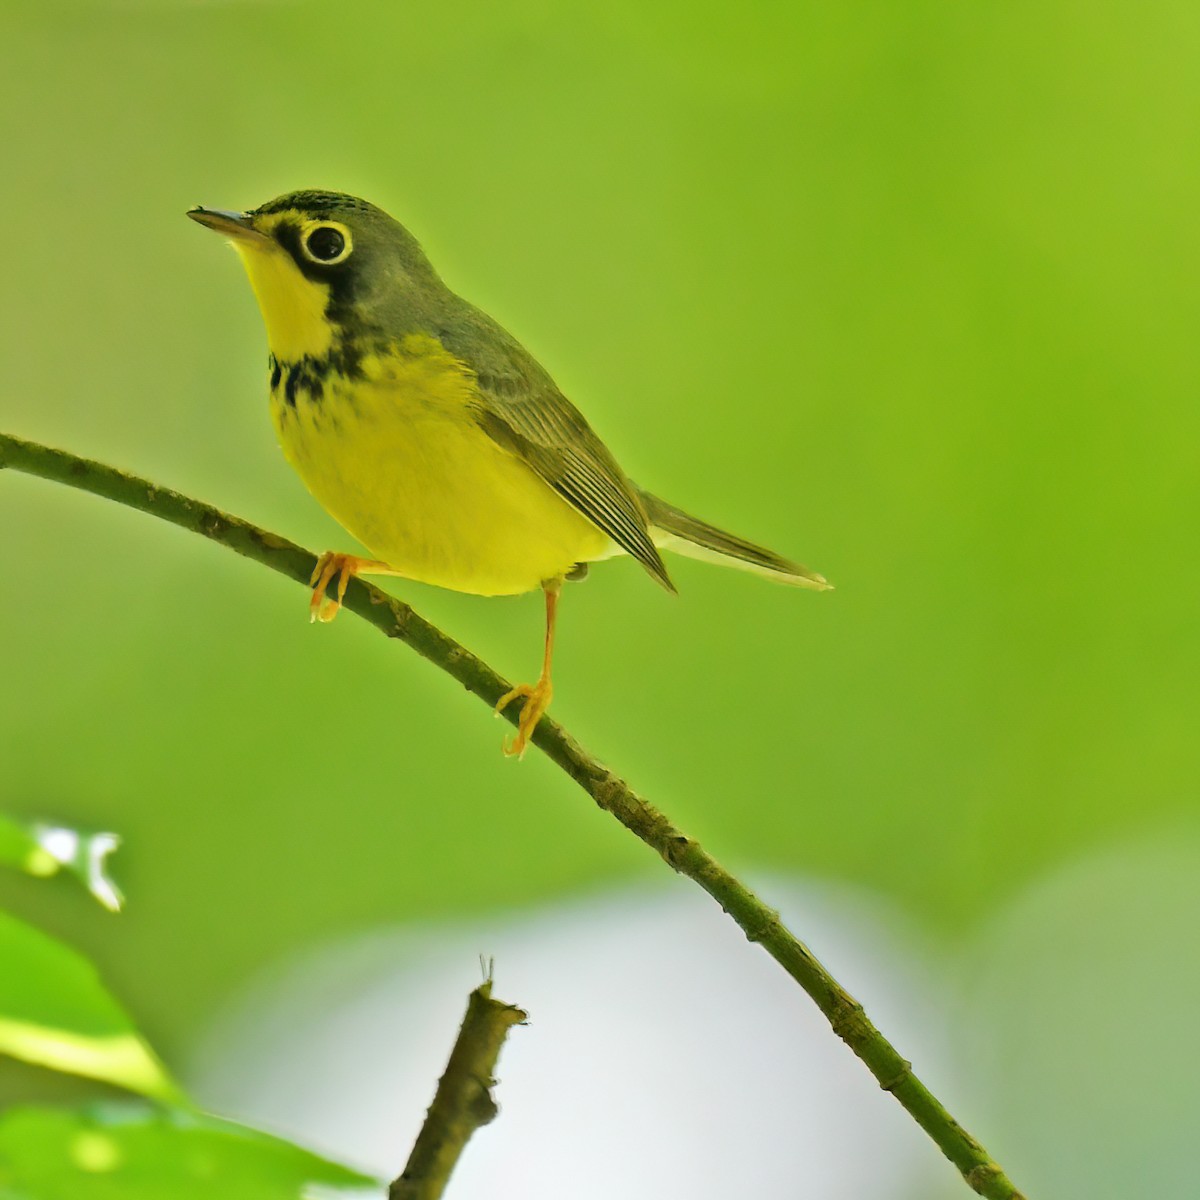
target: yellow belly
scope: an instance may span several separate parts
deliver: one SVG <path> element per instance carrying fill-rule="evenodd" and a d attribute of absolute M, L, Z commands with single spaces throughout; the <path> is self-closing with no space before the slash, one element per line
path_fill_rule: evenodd
<path fill-rule="evenodd" d="M 272 392 L 272 416 L 284 454 L 319 502 L 374 555 L 408 578 L 482 596 L 526 592 L 569 571 L 574 564 L 606 556 L 613 549 L 611 540 L 559 496 L 524 463 L 491 440 L 466 412 L 464 384 L 439 370 L 398 370 L 390 364 L 372 364 L 373 379 L 350 382 L 329 378 L 317 400 L 301 391 L 290 404 L 279 386 Z"/>

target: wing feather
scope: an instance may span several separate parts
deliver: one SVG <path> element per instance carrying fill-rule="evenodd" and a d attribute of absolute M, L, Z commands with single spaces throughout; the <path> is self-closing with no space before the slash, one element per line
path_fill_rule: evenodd
<path fill-rule="evenodd" d="M 608 449 L 535 360 L 507 332 L 480 311 L 470 305 L 453 327 L 437 331 L 445 347 L 474 371 L 477 386 L 470 410 L 486 434 L 533 469 L 548 485 L 639 562 L 665 589 L 675 590 L 650 533 L 648 517 L 637 489 L 625 476 Z"/>

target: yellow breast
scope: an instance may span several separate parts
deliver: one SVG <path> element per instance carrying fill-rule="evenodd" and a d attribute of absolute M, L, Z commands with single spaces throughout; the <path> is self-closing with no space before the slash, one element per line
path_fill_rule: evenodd
<path fill-rule="evenodd" d="M 280 364 L 272 381 L 272 417 L 284 454 L 321 504 L 373 554 L 407 577 L 460 591 L 486 595 L 523 593 L 611 550 L 610 539 L 557 494 L 521 460 L 492 441 L 474 421 L 467 407 L 474 388 L 473 376 L 434 339 L 412 334 L 392 353 L 363 360 L 356 379 L 308 362 Z"/>

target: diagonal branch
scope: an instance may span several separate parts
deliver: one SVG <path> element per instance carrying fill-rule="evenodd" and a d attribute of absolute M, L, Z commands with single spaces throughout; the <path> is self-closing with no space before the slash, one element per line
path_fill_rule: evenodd
<path fill-rule="evenodd" d="M 979 1194 L 994 1200 L 1024 1200 L 1000 1167 L 913 1073 L 910 1065 L 868 1019 L 861 1004 L 846 992 L 817 959 L 758 897 L 612 772 L 594 759 L 555 721 L 543 717 L 531 741 L 603 808 L 657 853 L 676 871 L 692 879 L 720 904 L 751 941 L 758 942 L 813 999 L 834 1030 L 869 1069 L 884 1090 L 890 1091 Z M 316 556 L 289 541 L 193 499 L 105 465 L 0 433 L 0 469 L 7 467 L 71 486 L 140 510 L 200 534 L 307 586 Z M 344 606 L 388 636 L 406 643 L 492 707 L 510 686 L 486 664 L 421 617 L 407 605 L 357 578 L 348 589 Z M 503 715 L 515 724 L 516 710 Z"/>
<path fill-rule="evenodd" d="M 387 1200 L 439 1200 L 469 1139 L 477 1129 L 493 1120 L 498 1110 L 491 1094 L 494 1070 L 501 1047 L 511 1026 L 526 1022 L 527 1014 L 519 1008 L 492 998 L 490 977 L 470 994 L 467 1011 L 433 1100 L 403 1172 L 391 1183 Z"/>

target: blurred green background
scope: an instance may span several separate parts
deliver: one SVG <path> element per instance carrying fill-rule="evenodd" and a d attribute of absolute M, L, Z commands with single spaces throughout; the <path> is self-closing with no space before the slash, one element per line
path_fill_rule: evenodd
<path fill-rule="evenodd" d="M 452 287 L 497 316 L 541 358 L 636 479 L 679 504 L 823 570 L 839 590 L 812 596 L 676 559 L 677 599 L 661 593 L 629 561 L 602 566 L 564 600 L 555 715 L 725 862 L 853 882 L 889 898 L 966 965 L 979 930 L 1068 863 L 1157 843 L 1198 855 L 1198 743 L 1196 300 L 1200 9 L 1193 5 L 880 3 L 503 3 L 13 3 L 0 9 L 3 265 L 0 281 L 0 427 L 136 470 L 321 549 L 351 547 L 282 462 L 267 419 L 262 323 L 235 257 L 182 216 L 192 204 L 248 208 L 292 187 L 330 187 L 368 196 L 410 226 Z M 445 677 L 352 619 L 313 629 L 297 587 L 176 529 L 74 492 L 13 474 L 0 478 L 0 535 L 8 576 L 0 718 L 4 808 L 122 832 L 119 872 L 131 903 L 118 925 L 62 888 L 0 883 L 0 900 L 92 952 L 169 1059 L 249 973 L 299 946 L 382 922 L 493 912 L 663 872 L 661 865 L 539 758 L 501 760 L 501 727 Z M 396 582 L 394 590 L 509 676 L 530 677 L 539 657 L 541 599 L 482 600 Z M 1172 938 L 1168 951 L 1198 990 L 1194 938 Z M 1157 944 L 1158 916 L 1180 908 L 1167 894 L 1137 944 Z M 1034 1028 L 1037 979 L 1018 993 Z M 1015 1121 L 1008 1146 L 1036 1162 Z"/>

